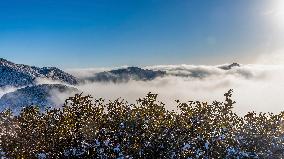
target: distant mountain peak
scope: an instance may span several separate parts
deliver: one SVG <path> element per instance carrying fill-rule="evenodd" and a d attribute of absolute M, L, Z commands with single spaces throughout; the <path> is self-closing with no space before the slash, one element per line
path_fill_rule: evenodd
<path fill-rule="evenodd" d="M 235 62 L 234 63 L 227 65 L 220 66 L 219 68 L 225 70 L 229 70 L 236 67 L 240 67 L 241 65 Z"/>

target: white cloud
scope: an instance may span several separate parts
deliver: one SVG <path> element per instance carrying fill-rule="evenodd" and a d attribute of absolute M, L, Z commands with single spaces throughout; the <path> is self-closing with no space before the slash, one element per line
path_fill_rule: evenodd
<path fill-rule="evenodd" d="M 276 65 L 247 65 L 227 71 L 217 68 L 217 66 L 203 66 L 181 65 L 171 65 L 167 66 L 159 66 L 145 67 L 147 68 L 165 70 L 173 74 L 192 75 L 192 72 L 206 74 L 201 78 L 197 78 L 194 76 L 183 77 L 171 76 L 160 78 L 150 81 L 134 81 L 132 80 L 126 83 L 100 83 L 96 82 L 83 84 L 78 86 L 78 89 L 82 91 L 85 95 L 89 94 L 96 98 L 103 97 L 103 98 L 113 100 L 121 97 L 134 104 L 138 98 L 143 97 L 149 92 L 151 92 L 159 94 L 158 99 L 166 104 L 167 109 L 176 109 L 176 104 L 174 100 L 179 99 L 184 102 L 191 100 L 200 100 L 205 101 L 222 100 L 224 99 L 223 94 L 230 89 L 234 89 L 233 97 L 237 103 L 234 108 L 237 113 L 243 114 L 249 111 L 276 112 L 282 111 L 284 107 L 282 93 L 284 86 L 284 66 Z M 59 95 L 65 98 L 74 94 Z"/>
<path fill-rule="evenodd" d="M 18 89 L 20 88 L 12 87 L 3 87 L 5 88 L 0 88 L 0 99 L 4 94 L 8 93 L 13 92 Z"/>
<path fill-rule="evenodd" d="M 36 78 L 35 81 L 36 85 L 47 84 L 61 84 L 68 85 L 68 84 L 63 82 L 59 80 L 55 80 L 44 78 Z"/>
<path fill-rule="evenodd" d="M 125 68 L 129 66 L 124 65 L 126 66 L 114 67 L 110 68 L 112 67 L 107 68 L 109 67 L 95 68 L 91 68 L 75 69 L 70 69 L 64 70 L 67 72 L 75 76 L 76 77 L 81 78 L 85 78 L 90 77 L 97 73 L 105 71 L 109 71 L 113 69 Z"/>

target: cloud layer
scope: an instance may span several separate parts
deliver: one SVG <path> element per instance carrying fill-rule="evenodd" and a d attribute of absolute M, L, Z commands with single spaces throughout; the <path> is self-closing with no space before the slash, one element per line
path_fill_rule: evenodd
<path fill-rule="evenodd" d="M 236 101 L 235 109 L 239 114 L 243 114 L 249 111 L 266 112 L 279 112 L 284 110 L 282 91 L 284 87 L 284 67 L 280 65 L 243 65 L 240 67 L 235 67 L 230 70 L 223 70 L 219 68 L 221 66 L 205 66 L 183 65 L 163 65 L 161 66 L 150 66 L 145 68 L 149 69 L 166 71 L 168 76 L 155 79 L 151 81 L 136 81 L 132 80 L 126 83 L 102 83 L 96 82 L 83 84 L 78 86 L 78 89 L 87 94 L 89 94 L 95 97 L 101 97 L 113 100 L 120 97 L 126 99 L 132 103 L 137 99 L 144 96 L 149 92 L 151 92 L 159 94 L 159 100 L 165 102 L 168 109 L 175 109 L 176 104 L 174 100 L 179 99 L 184 102 L 191 100 L 200 100 L 204 101 L 223 100 L 223 94 L 230 89 L 234 89 L 234 93 L 233 97 Z M 82 70 L 71 72 L 75 75 L 80 76 L 87 73 Z M 68 95 L 61 95 L 65 97 Z"/>
<path fill-rule="evenodd" d="M 184 102 L 192 100 L 210 101 L 217 100 L 223 101 L 223 94 L 230 89 L 234 90 L 233 98 L 237 102 L 234 109 L 239 114 L 244 114 L 249 111 L 266 112 L 279 112 L 284 110 L 283 96 L 284 80 L 284 65 L 241 65 L 241 67 L 234 67 L 229 70 L 224 70 L 220 69 L 220 66 L 205 66 L 183 65 L 164 65 L 160 66 L 152 66 L 146 67 L 143 69 L 161 70 L 166 71 L 168 75 L 164 77 L 160 77 L 150 81 L 141 81 L 131 80 L 127 82 L 118 83 L 106 82 L 88 82 L 75 86 L 86 95 L 89 94 L 96 98 L 103 98 L 113 100 L 121 97 L 131 103 L 135 103 L 137 99 L 143 97 L 149 92 L 155 93 L 159 94 L 158 100 L 164 102 L 168 109 L 176 109 L 176 104 L 174 100 L 178 99 Z M 98 72 L 102 72 L 102 69 L 75 69 L 68 72 L 78 77 L 82 77 L 91 76 Z M 51 91 L 52 99 L 57 103 L 63 103 L 67 97 L 73 96 L 75 92 L 67 92 Z M 43 79 L 37 79 L 37 84 L 62 84 L 62 82 Z M 4 94 L 15 90 L 18 88 L 12 88 L 2 88 L 0 91 L 0 97 Z M 103 69 L 103 71 L 109 70 L 111 69 Z"/>

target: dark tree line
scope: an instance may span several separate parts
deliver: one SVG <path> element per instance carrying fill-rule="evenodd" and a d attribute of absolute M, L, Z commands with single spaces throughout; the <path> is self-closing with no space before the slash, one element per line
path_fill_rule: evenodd
<path fill-rule="evenodd" d="M 38 107 L 31 106 L 23 109 L 18 115 L 14 115 L 9 109 L 0 113 L 0 156 L 4 158 L 98 158 L 106 159 L 121 158 L 150 158 L 203 158 L 207 159 L 218 158 L 284 158 L 284 113 L 276 114 L 268 114 L 251 112 L 243 117 L 236 115 L 232 110 L 234 103 L 231 98 L 232 90 L 224 94 L 225 98 L 224 102 L 214 101 L 211 105 L 206 102 L 192 101 L 186 103 L 182 103 L 177 100 L 177 107 L 178 111 L 169 111 L 165 109 L 165 104 L 157 101 L 157 94 L 150 93 L 144 98 L 137 100 L 137 104 L 130 104 L 123 100 L 118 100 L 106 102 L 102 99 L 93 99 L 89 96 L 84 96 L 77 94 L 73 97 L 67 99 L 63 107 L 59 109 L 48 109 L 44 112 L 41 112 Z"/>

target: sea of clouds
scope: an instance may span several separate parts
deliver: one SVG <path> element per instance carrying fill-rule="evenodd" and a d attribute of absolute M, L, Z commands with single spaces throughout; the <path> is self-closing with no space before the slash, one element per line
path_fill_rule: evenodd
<path fill-rule="evenodd" d="M 76 86 L 69 86 L 76 88 L 85 95 L 90 95 L 97 99 L 101 97 L 108 100 L 114 100 L 118 98 L 125 99 L 130 103 L 136 103 L 136 100 L 140 98 L 145 97 L 148 92 L 157 93 L 158 95 L 158 100 L 166 104 L 166 107 L 171 110 L 175 110 L 177 105 L 175 101 L 177 99 L 183 102 L 195 100 L 211 102 L 215 100 L 224 101 L 224 96 L 222 95 L 230 89 L 234 89 L 233 98 L 236 102 L 234 109 L 237 113 L 242 115 L 249 111 L 266 112 L 273 112 L 278 113 L 284 110 L 284 65 L 257 65 L 243 65 L 227 70 L 220 69 L 221 65 L 217 66 L 193 65 L 164 65 L 143 67 L 145 69 L 162 70 L 167 72 L 167 76 L 157 78 L 150 81 L 139 81 L 131 80 L 127 82 L 118 83 L 106 82 L 85 82 Z M 91 68 L 89 69 L 77 69 L 65 70 L 78 78 L 90 77 L 101 71 L 106 71 L 118 68 Z M 74 92 L 65 92 L 51 91 L 52 100 L 60 105 L 62 105 L 67 98 L 74 95 Z M 61 83 L 58 81 L 52 81 L 44 79 L 38 79 L 37 84 L 56 84 Z M 6 87 L 0 90 L 0 97 L 4 94 L 16 90 L 17 88 Z"/>
<path fill-rule="evenodd" d="M 89 94 L 96 98 L 102 97 L 103 98 L 113 100 L 119 98 L 127 99 L 131 103 L 135 103 L 138 98 L 143 97 L 149 92 L 156 93 L 159 95 L 158 100 L 166 103 L 166 107 L 169 109 L 176 109 L 176 105 L 175 100 L 178 99 L 184 102 L 195 100 L 205 101 L 224 100 L 223 94 L 230 89 L 234 89 L 233 98 L 236 102 L 234 110 L 239 114 L 244 114 L 249 111 L 266 112 L 273 112 L 277 113 L 284 110 L 284 95 L 283 91 L 284 85 L 284 66 L 280 65 L 241 65 L 241 67 L 234 67 L 230 70 L 223 70 L 219 68 L 221 66 L 205 66 L 201 65 L 197 66 L 193 65 L 162 65 L 158 66 L 151 66 L 145 67 L 145 69 L 160 70 L 166 71 L 168 76 L 157 78 L 151 81 L 136 81 L 132 80 L 125 83 L 111 83 L 91 82 L 80 85 L 77 88 L 85 94 Z M 111 70 L 104 67 L 104 69 L 83 69 L 69 70 L 70 73 L 78 77 L 89 77 L 102 70 Z M 61 94 L 57 96 L 67 97 L 68 95 Z"/>

